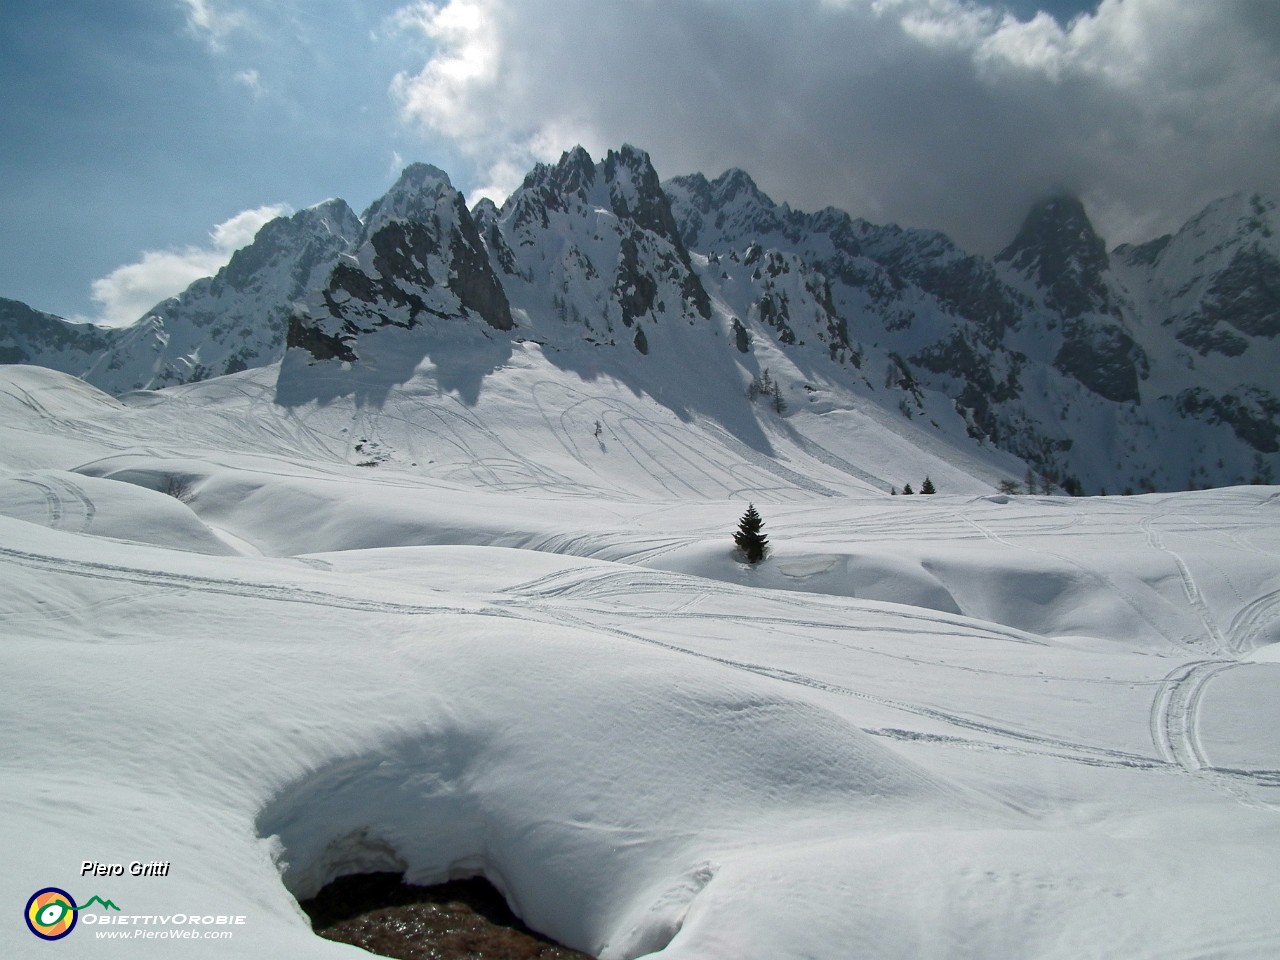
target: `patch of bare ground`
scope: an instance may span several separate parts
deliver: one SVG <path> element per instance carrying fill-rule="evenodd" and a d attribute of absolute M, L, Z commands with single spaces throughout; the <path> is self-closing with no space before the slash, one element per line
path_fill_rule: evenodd
<path fill-rule="evenodd" d="M 387 872 L 344 876 L 330 882 L 314 898 L 300 902 L 318 936 L 353 945 L 375 954 L 399 960 L 591 960 L 587 955 L 570 950 L 532 931 L 512 913 L 497 890 L 481 877 L 428 886 L 405 884 L 401 875 Z"/>

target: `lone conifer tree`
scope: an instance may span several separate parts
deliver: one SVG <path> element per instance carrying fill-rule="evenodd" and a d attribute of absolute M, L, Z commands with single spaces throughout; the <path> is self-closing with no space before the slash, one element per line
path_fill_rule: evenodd
<path fill-rule="evenodd" d="M 915 491 L 912 489 L 910 482 L 904 485 L 902 493 L 905 495 L 914 495 Z"/>
<path fill-rule="evenodd" d="M 936 494 L 936 490 L 930 478 L 927 475 L 920 490 L 920 494 L 931 495 Z"/>
<path fill-rule="evenodd" d="M 738 529 L 734 536 L 734 540 L 737 545 L 744 553 L 748 562 L 753 565 L 763 560 L 766 554 L 768 545 L 767 537 L 760 532 L 764 522 L 752 504 L 749 504 L 747 511 L 740 520 Z"/>

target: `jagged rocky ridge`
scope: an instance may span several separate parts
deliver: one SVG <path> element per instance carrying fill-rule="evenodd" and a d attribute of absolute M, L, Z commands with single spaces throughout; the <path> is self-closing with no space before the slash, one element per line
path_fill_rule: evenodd
<path fill-rule="evenodd" d="M 1277 265 L 1276 204 L 1259 196 L 1219 200 L 1178 233 L 1141 248 L 1120 247 L 1109 255 L 1077 198 L 1054 196 L 1033 208 L 1013 243 L 991 260 L 970 255 L 936 232 L 876 226 L 831 209 L 808 215 L 774 203 L 740 170 L 709 181 L 701 175 L 676 178 L 665 185 L 687 245 L 712 259 L 722 289 L 739 312 L 763 318 L 783 344 L 804 338 L 794 323 L 779 327 L 774 288 L 784 261 L 808 275 L 808 283 L 786 297 L 789 315 L 814 317 L 808 336 L 827 341 L 833 313 L 857 348 L 853 354 L 869 372 L 884 369 L 883 387 L 900 394 L 897 404 L 905 415 L 920 415 L 922 397 L 941 394 L 953 402 L 970 435 L 1006 449 L 1072 490 L 1162 489 L 1270 478 L 1277 463 L 1279 402 L 1272 389 L 1280 308 L 1275 298 Z"/>
<path fill-rule="evenodd" d="M 383 386 L 406 380 L 425 357 L 455 373 L 450 387 L 472 397 L 486 372 L 507 361 L 513 340 L 535 341 L 552 362 L 645 382 L 646 371 L 680 369 L 727 405 L 747 403 L 747 389 L 767 368 L 790 404 L 803 404 L 821 381 L 968 443 L 1000 447 L 1072 491 L 1164 489 L 1269 478 L 1280 461 L 1280 404 L 1273 387 L 1280 330 L 1280 256 L 1275 203 L 1260 196 L 1224 198 L 1170 237 L 1108 251 L 1077 198 L 1055 195 L 1034 208 L 1011 244 L 992 259 L 971 255 L 938 232 L 874 225 L 832 208 L 808 214 L 774 202 L 740 169 L 710 180 L 698 173 L 661 183 L 644 151 L 626 146 L 596 162 L 580 147 L 535 168 L 501 208 L 485 199 L 469 210 L 442 170 L 416 163 L 359 219 L 339 200 L 272 222 L 214 278 L 200 281 L 125 331 L 93 330 L 43 315 L 4 322 L 6 360 L 56 366 L 115 392 L 186 382 L 280 359 L 280 398 L 289 403 L 360 388 L 375 367 Z"/>

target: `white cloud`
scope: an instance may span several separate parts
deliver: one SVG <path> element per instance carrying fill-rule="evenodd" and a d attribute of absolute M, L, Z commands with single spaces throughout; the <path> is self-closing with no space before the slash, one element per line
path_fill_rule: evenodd
<path fill-rule="evenodd" d="M 259 71 L 255 69 L 247 69 L 233 74 L 233 80 L 248 90 L 255 100 L 261 99 L 266 93 Z"/>
<path fill-rule="evenodd" d="M 430 132 L 441 135 L 482 164 L 484 185 L 472 192 L 474 196 L 503 197 L 519 184 L 532 158 L 539 157 L 538 142 L 546 139 L 542 128 L 557 121 L 545 116 L 536 117 L 533 127 L 521 130 L 519 124 L 487 115 L 483 110 L 506 101 L 510 93 L 503 59 L 509 48 L 503 41 L 502 5 L 491 0 L 448 0 L 442 3 L 418 2 L 399 10 L 390 21 L 396 30 L 420 35 L 435 51 L 418 74 L 398 73 L 391 82 L 391 94 L 399 105 L 402 118 Z M 571 137 L 552 145 L 555 153 L 576 141 Z"/>
<path fill-rule="evenodd" d="M 271 220 L 291 212 L 291 208 L 285 204 L 271 204 L 243 211 L 215 226 L 209 233 L 215 250 L 225 255 L 224 262 L 236 250 L 251 243 L 261 227 Z"/>
<path fill-rule="evenodd" d="M 742 165 L 778 198 L 809 209 L 831 203 L 872 219 L 943 228 L 968 245 L 991 251 L 1010 238 L 1028 204 L 1050 189 L 1071 188 L 1082 194 L 1111 240 L 1140 239 L 1176 224 L 1211 198 L 1239 189 L 1280 190 L 1280 5 L 1272 0 L 1102 0 L 1095 11 L 1062 24 L 1046 14 L 1021 22 L 1000 4 L 958 0 L 656 0 L 624 5 L 583 0 L 444 0 L 407 5 L 395 18 L 401 30 L 424 41 L 429 52 L 420 71 L 399 73 L 390 87 L 404 122 L 472 157 L 486 191 L 510 190 L 534 159 L 550 159 L 579 141 L 595 154 L 626 141 L 649 149 L 662 175 Z"/>
<path fill-rule="evenodd" d="M 275 204 L 244 211 L 217 225 L 210 232 L 210 244 L 206 246 L 188 246 L 177 249 L 144 252 L 139 260 L 119 267 L 91 284 L 92 300 L 99 305 L 100 313 L 92 322 L 114 326 L 132 324 L 158 303 L 181 292 L 195 280 L 212 275 L 228 262 L 235 251 L 251 242 L 259 229 L 270 220 L 290 212 L 287 205 Z"/>
<path fill-rule="evenodd" d="M 252 23 L 251 17 L 242 10 L 228 7 L 217 0 L 179 0 L 181 6 L 186 8 L 188 30 L 193 34 L 203 39 L 215 53 L 224 51 L 226 38 L 235 32 L 248 29 Z"/>

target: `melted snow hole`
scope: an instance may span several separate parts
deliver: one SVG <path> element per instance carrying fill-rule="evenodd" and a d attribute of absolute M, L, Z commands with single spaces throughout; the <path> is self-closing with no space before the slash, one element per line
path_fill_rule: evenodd
<path fill-rule="evenodd" d="M 528 833 L 532 825 L 487 822 L 481 800 L 473 793 L 474 759 L 483 750 L 464 735 L 452 734 L 423 741 L 406 741 L 377 754 L 332 761 L 283 790 L 264 807 L 257 818 L 258 834 L 267 840 L 283 882 L 323 936 L 331 925 L 347 921 L 348 933 L 335 937 L 389 957 L 460 957 L 483 954 L 442 951 L 437 941 L 427 950 L 428 912 L 439 910 L 439 898 L 453 896 L 458 880 L 476 881 L 492 892 L 488 900 L 509 908 L 510 922 L 487 934 L 505 943 L 513 928 L 537 931 L 519 953 L 490 947 L 483 956 L 561 958 L 586 956 L 558 946 L 561 942 L 608 957 L 633 957 L 664 949 L 680 930 L 690 901 L 711 878 L 713 871 L 705 866 L 670 889 L 652 891 L 648 906 L 629 918 L 611 944 L 592 944 L 591 925 L 568 890 L 573 887 L 551 867 L 540 873 L 529 869 L 530 856 L 514 839 Z M 473 906 L 463 913 L 492 915 L 498 912 Z M 546 861 L 556 860 L 555 851 L 547 851 Z"/>
<path fill-rule="evenodd" d="M 327 884 L 315 897 L 301 902 L 315 932 L 326 939 L 357 946 L 373 954 L 405 960 L 470 960 L 481 957 L 499 957 L 508 960 L 588 960 L 587 956 L 564 947 L 532 931 L 511 912 L 501 894 L 483 878 L 456 880 L 428 887 L 404 883 L 403 876 L 392 872 L 345 875 Z"/>

